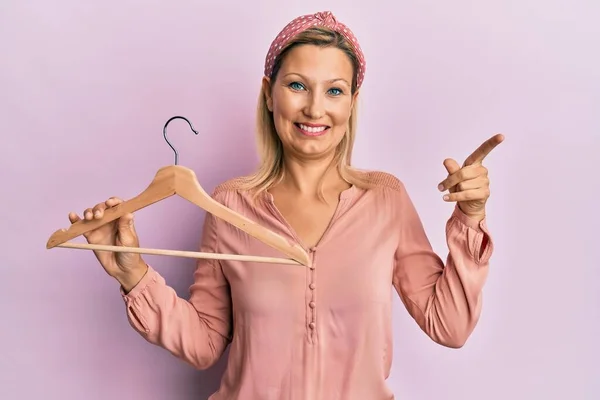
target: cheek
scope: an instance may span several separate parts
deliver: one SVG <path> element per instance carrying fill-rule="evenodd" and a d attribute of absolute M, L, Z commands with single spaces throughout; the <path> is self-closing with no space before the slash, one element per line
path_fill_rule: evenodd
<path fill-rule="evenodd" d="M 342 127 L 345 129 L 351 114 L 351 106 L 349 102 L 344 102 L 342 105 L 341 101 L 339 104 L 335 104 L 330 110 L 329 114 L 333 124 L 336 127 Z"/>
<path fill-rule="evenodd" d="M 300 101 L 299 96 L 293 97 L 295 96 L 286 95 L 285 93 L 275 92 L 273 98 L 273 112 L 276 117 L 285 118 L 289 118 L 291 117 L 300 110 L 302 106 Z"/>
<path fill-rule="evenodd" d="M 281 104 L 276 104 L 274 108 L 273 115 L 273 119 L 276 130 L 279 135 L 283 133 L 288 131 L 289 126 L 291 122 L 290 119 L 290 111 L 284 107 L 281 106 Z"/>
<path fill-rule="evenodd" d="M 284 134 L 289 131 L 292 121 L 296 115 L 293 108 L 288 104 L 284 102 L 274 102 L 273 114 L 272 112 L 274 124 L 277 131 L 278 135 Z"/>

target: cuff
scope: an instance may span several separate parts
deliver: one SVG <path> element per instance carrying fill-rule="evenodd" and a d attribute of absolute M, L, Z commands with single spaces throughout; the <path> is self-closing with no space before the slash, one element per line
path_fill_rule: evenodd
<path fill-rule="evenodd" d="M 449 226 L 450 230 L 452 226 L 452 221 L 456 221 L 466 229 L 466 235 L 468 250 L 474 261 L 479 265 L 488 263 L 494 250 L 494 244 L 486 223 L 486 218 L 478 221 L 469 217 L 456 205 L 449 222 L 450 222 Z M 482 252 L 482 246 L 484 247 Z"/>
<path fill-rule="evenodd" d="M 134 300 L 142 293 L 146 290 L 152 285 L 157 282 L 159 276 L 157 272 L 149 265 L 146 273 L 138 283 L 132 290 L 127 293 L 126 294 L 121 286 L 119 288 L 120 293 L 123 299 L 128 303 Z"/>
<path fill-rule="evenodd" d="M 483 232 L 488 233 L 486 218 L 485 218 L 480 221 L 471 218 L 463 212 L 457 204 L 456 204 L 453 211 L 452 216 L 457 219 L 461 222 L 468 227 L 477 231 L 483 233 Z"/>

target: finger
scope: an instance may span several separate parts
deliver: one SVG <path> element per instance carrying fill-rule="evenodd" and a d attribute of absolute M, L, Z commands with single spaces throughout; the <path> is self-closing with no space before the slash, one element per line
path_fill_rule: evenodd
<path fill-rule="evenodd" d="M 92 210 L 94 215 L 94 218 L 100 219 L 104 215 L 104 211 L 107 207 L 106 202 L 105 202 L 97 204 Z"/>
<path fill-rule="evenodd" d="M 463 165 L 471 165 L 477 163 L 481 163 L 488 154 L 498 145 L 504 140 L 504 136 L 502 134 L 498 134 L 493 136 L 478 147 L 472 154 L 468 156 Z"/>
<path fill-rule="evenodd" d="M 473 189 L 456 192 L 447 194 L 443 196 L 443 199 L 448 202 L 473 201 L 480 200 L 484 200 L 488 198 L 490 193 L 488 188 L 479 188 L 477 189 Z"/>
<path fill-rule="evenodd" d="M 134 218 L 132 213 L 128 213 L 120 217 L 118 221 L 119 241 L 122 245 L 129 246 L 139 246 L 137 235 L 134 224 Z"/>
<path fill-rule="evenodd" d="M 459 192 L 464 191 L 475 189 L 484 189 L 489 186 L 489 179 L 486 177 L 476 177 L 478 178 L 466 180 L 459 183 L 455 186 L 456 190 L 455 192 Z"/>
<path fill-rule="evenodd" d="M 117 197 L 110 197 L 105 203 L 107 207 L 113 207 L 123 202 L 123 200 Z"/>
<path fill-rule="evenodd" d="M 443 164 L 447 171 L 449 175 L 449 176 L 456 172 L 460 170 L 460 165 L 454 160 L 450 158 L 444 160 Z M 439 184 L 438 187 L 439 190 L 442 191 L 444 190 L 444 186 L 441 184 Z"/>
<path fill-rule="evenodd" d="M 133 227 L 133 215 L 132 213 L 128 213 L 126 214 L 125 214 L 119 218 L 119 226 L 125 228 L 129 229 Z"/>
<path fill-rule="evenodd" d="M 461 169 L 460 165 L 453 159 L 449 158 L 445 160 L 444 160 L 443 164 L 449 174 L 452 174 L 456 172 Z"/>
<path fill-rule="evenodd" d="M 84 219 L 87 220 L 92 220 L 93 218 L 93 213 L 92 208 L 88 208 L 84 210 L 83 215 Z"/>
<path fill-rule="evenodd" d="M 99 203 L 91 209 L 93 216 L 93 218 L 100 219 L 104 216 L 104 212 L 107 208 L 116 206 L 118 204 L 122 202 L 122 200 L 118 198 L 114 197 L 112 197 L 102 203 Z"/>
<path fill-rule="evenodd" d="M 75 213 L 74 212 L 70 212 L 68 216 L 69 217 L 69 221 L 72 223 L 78 222 L 81 218 Z"/>
<path fill-rule="evenodd" d="M 462 168 L 450 175 L 444 180 L 439 184 L 438 189 L 441 191 L 447 190 L 452 188 L 461 182 L 468 180 L 474 179 L 481 176 L 486 178 L 488 169 L 481 165 L 475 165 L 473 166 L 466 166 Z"/>

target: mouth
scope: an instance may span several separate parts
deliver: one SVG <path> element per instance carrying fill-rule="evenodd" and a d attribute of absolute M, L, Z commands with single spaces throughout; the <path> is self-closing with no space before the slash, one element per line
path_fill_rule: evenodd
<path fill-rule="evenodd" d="M 329 131 L 330 127 L 326 125 L 307 124 L 299 123 L 294 123 L 295 126 L 300 133 L 307 136 L 319 136 L 323 135 Z"/>

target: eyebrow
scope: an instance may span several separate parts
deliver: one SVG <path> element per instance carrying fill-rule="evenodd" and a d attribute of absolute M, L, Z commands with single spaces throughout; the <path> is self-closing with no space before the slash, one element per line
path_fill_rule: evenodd
<path fill-rule="evenodd" d="M 330 84 L 340 81 L 345 83 L 346 85 L 351 86 L 351 85 L 346 79 L 342 78 L 335 78 L 333 79 L 332 79 L 325 81 Z M 286 77 L 291 75 L 295 75 L 300 77 L 306 80 L 309 80 L 301 74 L 293 72 L 291 72 L 284 75 L 284 77 Z"/>
<path fill-rule="evenodd" d="M 341 81 L 345 83 L 349 86 L 351 86 L 349 82 L 346 80 L 342 78 L 338 78 L 330 80 L 329 79 L 328 83 L 334 83 L 338 81 Z"/>

